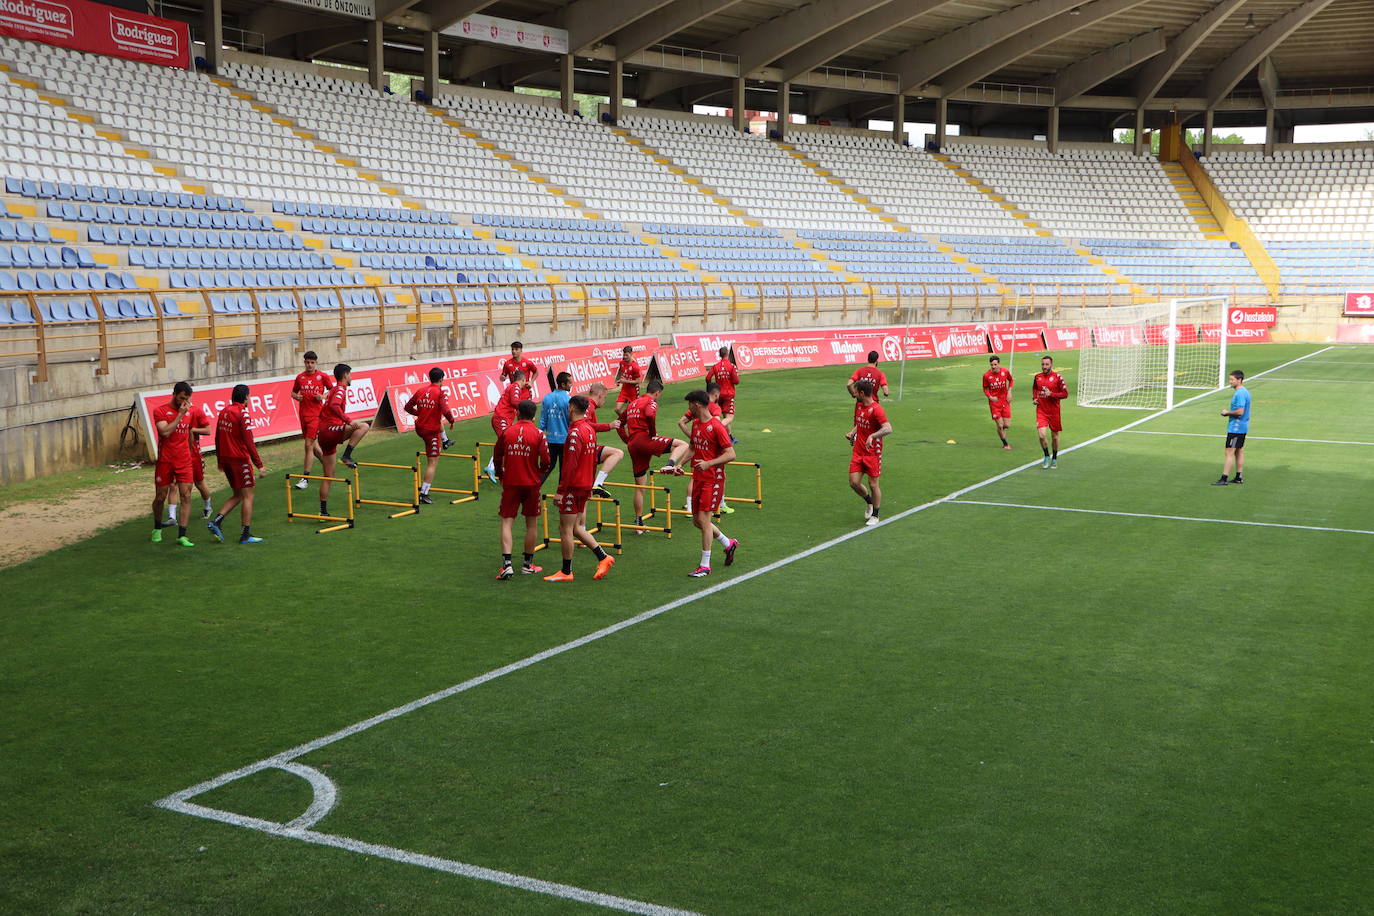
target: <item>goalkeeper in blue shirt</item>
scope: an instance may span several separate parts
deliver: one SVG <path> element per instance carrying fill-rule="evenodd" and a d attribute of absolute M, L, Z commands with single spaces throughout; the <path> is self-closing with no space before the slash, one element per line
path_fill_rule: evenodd
<path fill-rule="evenodd" d="M 1212 485 L 1243 484 L 1243 448 L 1248 431 L 1251 409 L 1251 395 L 1243 385 L 1244 373 L 1240 370 L 1233 370 L 1229 376 L 1229 383 L 1233 390 L 1233 395 L 1228 409 L 1221 412 L 1222 416 L 1228 418 L 1223 475 Z M 1233 467 L 1235 471 L 1234 477 L 1227 481 Z"/>

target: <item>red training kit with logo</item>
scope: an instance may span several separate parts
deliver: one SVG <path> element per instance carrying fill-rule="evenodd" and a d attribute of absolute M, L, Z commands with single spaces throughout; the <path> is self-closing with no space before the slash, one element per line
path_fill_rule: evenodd
<path fill-rule="evenodd" d="M 419 433 L 436 433 L 440 431 L 444 421 L 453 423 L 457 416 L 449 409 L 447 391 L 440 384 L 431 384 L 419 390 L 408 400 L 403 409 L 408 413 L 416 417 L 415 428 Z"/>
<path fill-rule="evenodd" d="M 258 468 L 263 468 L 263 463 L 258 452 L 251 428 L 251 423 L 245 404 L 231 403 L 220 413 L 216 424 L 215 445 L 218 458 L 222 461 L 226 459 L 249 460 Z"/>
<path fill-rule="evenodd" d="M 560 489 L 590 489 L 594 483 L 597 465 L 597 440 L 596 431 L 592 423 L 584 417 L 571 424 L 561 458 Z"/>
<path fill-rule="evenodd" d="M 887 385 L 887 380 L 885 374 L 874 366 L 866 365 L 856 370 L 851 376 L 850 381 L 856 383 L 862 380 L 868 380 L 874 383 L 873 397 L 876 401 L 881 395 L 881 389 Z"/>
<path fill-rule="evenodd" d="M 511 425 L 499 436 L 494 447 L 493 458 L 497 475 L 504 486 L 511 487 L 539 486 L 551 465 L 551 458 L 546 436 L 531 422 L 522 420 Z"/>
<path fill-rule="evenodd" d="M 518 360 L 514 358 L 507 359 L 502 363 L 499 381 L 511 381 L 516 371 L 524 372 L 526 385 L 531 387 L 535 384 L 537 368 L 533 362 L 523 357 Z"/>
<path fill-rule="evenodd" d="M 166 436 L 159 434 L 158 453 L 158 462 L 185 463 L 189 465 L 190 459 L 190 431 L 194 418 L 194 406 L 189 406 L 186 412 Z M 172 422 L 176 417 L 179 409 L 170 402 L 155 409 L 152 414 L 154 429 L 159 422 Z"/>
<path fill-rule="evenodd" d="M 618 373 L 622 383 L 620 393 L 617 402 L 630 401 L 639 395 L 639 381 L 642 377 L 642 372 L 635 360 L 631 358 L 622 360 L 619 364 Z"/>
<path fill-rule="evenodd" d="M 302 419 L 319 417 L 322 407 L 321 397 L 334 388 L 336 383 L 332 376 L 320 370 L 309 372 L 302 372 L 297 375 L 293 384 L 292 393 L 298 393 L 303 396 L 299 404 L 299 412 Z"/>
<path fill-rule="evenodd" d="M 736 367 L 727 359 L 723 358 L 708 369 L 705 379 L 708 384 L 713 382 L 719 385 L 721 397 L 732 396 L 735 392 L 736 386 L 739 382 L 739 377 Z"/>

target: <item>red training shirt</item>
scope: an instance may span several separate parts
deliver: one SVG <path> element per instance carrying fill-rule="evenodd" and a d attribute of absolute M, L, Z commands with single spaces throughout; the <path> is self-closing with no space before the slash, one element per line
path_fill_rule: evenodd
<path fill-rule="evenodd" d="M 226 459 L 241 460 L 251 460 L 259 470 L 264 466 L 258 452 L 251 429 L 251 423 L 247 414 L 246 405 L 232 402 L 219 413 L 216 425 L 215 439 L 217 455 L 221 463 Z"/>
<path fill-rule="evenodd" d="M 989 399 L 995 399 L 999 401 L 1009 401 L 1010 390 L 1015 385 L 1010 371 L 1003 367 L 997 369 L 991 369 L 984 373 L 982 379 L 982 385 L 984 393 Z"/>
<path fill-rule="evenodd" d="M 415 427 L 418 432 L 433 433 L 440 431 L 442 422 L 446 421 L 453 423 L 457 416 L 449 409 L 447 391 L 440 384 L 431 384 L 419 390 L 408 400 L 403 409 L 408 413 L 416 417 Z"/>
<path fill-rule="evenodd" d="M 565 441 L 561 459 L 560 489 L 590 489 L 594 483 L 597 465 L 597 448 L 596 431 L 592 423 L 584 417 L 571 424 Z"/>
<path fill-rule="evenodd" d="M 725 466 L 721 465 L 704 470 L 696 469 L 695 460 L 712 460 L 719 457 L 725 450 L 732 446 L 729 431 L 719 419 L 713 417 L 705 421 L 697 420 L 692 427 L 691 442 L 693 453 L 691 457 L 694 480 L 712 480 L 723 479 L 725 475 Z"/>
<path fill-rule="evenodd" d="M 517 407 L 520 402 L 532 397 L 531 389 L 526 385 L 518 385 L 512 381 L 507 387 L 494 409 L 497 418 L 510 422 L 514 421 L 517 414 Z"/>
<path fill-rule="evenodd" d="M 330 389 L 320 412 L 320 427 L 345 426 L 350 422 L 347 416 L 347 386 L 339 384 Z"/>
<path fill-rule="evenodd" d="M 1058 410 L 1062 400 L 1068 397 L 1068 390 L 1063 378 L 1058 372 L 1052 371 L 1037 373 L 1032 382 L 1032 390 L 1033 400 L 1037 407 L 1049 410 Z M 1050 390 L 1049 396 L 1044 398 L 1041 394 L 1042 388 Z"/>
<path fill-rule="evenodd" d="M 856 370 L 850 377 L 851 383 L 866 379 L 874 383 L 874 390 L 873 395 L 875 400 L 881 396 L 881 389 L 887 385 L 887 379 L 883 372 L 872 365 L 866 365 Z"/>
<path fill-rule="evenodd" d="M 588 408 L 584 418 L 592 424 L 595 431 L 599 433 L 611 431 L 612 427 L 610 424 L 598 423 L 596 416 L 596 405 L 589 401 Z"/>
<path fill-rule="evenodd" d="M 504 485 L 515 487 L 539 486 L 551 465 L 550 452 L 545 434 L 531 422 L 521 420 L 509 426 L 498 436 L 493 455 L 497 475 Z"/>
<path fill-rule="evenodd" d="M 622 421 L 625 425 L 628 441 L 640 436 L 652 437 L 657 435 L 656 426 L 656 418 L 659 404 L 653 396 L 646 394 L 636 398 L 628 404 L 622 416 Z"/>
<path fill-rule="evenodd" d="M 507 381 L 512 379 L 516 371 L 524 372 L 527 386 L 533 386 L 537 369 L 536 365 L 528 359 L 522 357 L 518 360 L 511 358 L 504 361 L 501 366 L 500 381 Z"/>
<path fill-rule="evenodd" d="M 320 370 L 309 372 L 302 372 L 297 375 L 293 384 L 292 393 L 300 393 L 302 397 L 299 409 L 300 417 L 311 420 L 320 414 L 322 407 L 321 397 L 335 387 L 336 383 L 332 376 Z"/>
<path fill-rule="evenodd" d="M 190 438 L 189 434 L 194 418 L 194 406 L 188 406 L 187 411 L 166 436 L 159 434 L 158 461 L 190 461 Z M 176 417 L 179 409 L 170 402 L 153 410 L 152 419 L 155 431 L 159 422 L 172 422 Z"/>
<path fill-rule="evenodd" d="M 622 359 L 619 365 L 618 374 L 622 381 L 620 395 L 622 400 L 631 399 L 637 396 L 639 391 L 639 381 L 642 377 L 642 372 L 635 359 Z"/>
<path fill-rule="evenodd" d="M 714 381 L 720 388 L 721 396 L 729 396 L 734 394 L 736 386 L 739 382 L 739 377 L 736 367 L 727 358 L 723 358 L 708 369 L 705 379 L 708 384 Z"/>
<path fill-rule="evenodd" d="M 856 401 L 854 416 L 856 434 L 853 449 L 853 455 L 867 457 L 880 457 L 882 453 L 883 439 L 879 439 L 873 447 L 867 446 L 867 438 L 888 422 L 884 409 L 875 401 L 868 406 Z"/>
<path fill-rule="evenodd" d="M 204 405 L 193 404 L 187 413 L 192 417 L 191 428 L 196 429 L 209 428 L 212 424 L 211 416 Z M 190 438 L 190 445 L 192 456 L 199 454 L 201 450 L 200 441 L 200 434 L 192 432 Z"/>
<path fill-rule="evenodd" d="M 712 402 L 708 406 L 708 410 L 711 417 L 716 418 L 723 416 L 723 412 L 717 403 Z M 689 421 L 695 421 L 693 411 L 689 409 L 683 414 L 683 420 Z"/>

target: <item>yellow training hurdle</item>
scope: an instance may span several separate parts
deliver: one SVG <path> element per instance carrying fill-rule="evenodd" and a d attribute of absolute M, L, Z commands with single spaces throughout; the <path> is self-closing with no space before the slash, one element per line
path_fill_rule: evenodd
<path fill-rule="evenodd" d="M 755 472 L 755 494 L 754 498 L 744 497 L 734 497 L 727 495 L 723 498 L 725 502 L 753 502 L 760 510 L 763 505 L 763 493 L 761 465 L 755 462 L 733 461 L 727 463 L 727 466 L 753 467 Z"/>
<path fill-rule="evenodd" d="M 404 465 L 370 462 L 357 462 L 354 470 L 354 480 L 353 499 L 354 505 L 375 505 L 400 507 L 404 510 L 388 516 L 393 519 L 418 514 L 420 506 L 419 501 L 419 488 L 420 474 L 418 464 Z M 365 467 L 370 468 L 403 470 L 411 472 L 411 492 L 412 500 L 408 502 L 364 498 L 361 469 Z"/>
<path fill-rule="evenodd" d="M 664 525 L 656 526 L 641 524 L 636 521 L 625 526 L 638 533 L 652 531 L 664 533 L 666 538 L 672 539 L 672 517 L 675 512 L 680 515 L 690 515 L 684 510 L 673 510 L 672 505 L 672 496 L 670 488 L 665 485 L 648 485 L 613 483 L 608 481 L 603 486 L 633 490 L 644 490 L 649 492 L 649 507 L 641 518 L 646 520 L 654 517 L 661 509 L 664 513 Z M 663 507 L 657 504 L 658 494 L 662 494 L 664 502 Z"/>
<path fill-rule="evenodd" d="M 343 478 L 287 473 L 285 477 L 287 518 L 289 522 L 297 518 L 339 523 L 316 531 L 319 534 L 329 533 L 354 527 L 353 481 Z M 293 491 L 292 480 L 307 480 L 328 481 L 343 484 L 347 489 L 347 516 L 336 516 L 295 512 L 293 505 Z"/>
<path fill-rule="evenodd" d="M 611 546 L 617 555 L 623 554 L 623 527 L 619 500 L 592 496 L 587 502 L 596 504 L 596 525 L 587 525 L 588 531 L 594 535 L 598 534 L 605 528 L 613 528 L 615 532 L 615 541 Z M 551 537 L 549 521 L 550 516 L 559 514 L 550 511 L 546 504 L 542 511 L 544 531 L 543 542 L 537 549 L 549 547 L 558 541 L 558 537 Z M 614 522 L 602 520 L 602 503 L 613 504 L 615 513 Z M 545 503 L 556 500 L 556 494 L 540 494 Z M 604 548 L 608 545 L 600 544 Z M 580 546 L 580 542 L 575 542 Z"/>
<path fill-rule="evenodd" d="M 435 493 L 456 494 L 459 498 L 452 499 L 449 504 L 453 505 L 479 500 L 480 464 L 480 454 L 450 453 L 441 452 L 437 458 L 471 459 L 472 463 L 472 489 L 449 488 L 431 485 L 430 492 Z M 420 457 L 424 456 L 425 452 L 416 452 L 417 464 Z"/>

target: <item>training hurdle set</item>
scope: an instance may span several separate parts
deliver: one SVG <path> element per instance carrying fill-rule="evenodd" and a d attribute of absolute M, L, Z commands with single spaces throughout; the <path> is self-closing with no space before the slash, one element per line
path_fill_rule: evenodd
<path fill-rule="evenodd" d="M 649 494 L 649 506 L 642 516 L 626 526 L 637 533 L 654 532 L 662 532 L 669 540 L 672 536 L 672 517 L 675 511 L 678 515 L 691 516 L 684 510 L 673 510 L 672 505 L 672 493 L 667 485 L 649 485 L 614 483 L 608 481 L 604 486 L 611 488 L 645 491 Z M 660 526 L 642 524 L 641 521 L 655 518 L 661 510 L 664 514 L 664 524 Z M 659 506 L 657 501 L 661 493 L 664 505 Z"/>
<path fill-rule="evenodd" d="M 763 489 L 761 464 L 754 462 L 732 461 L 727 463 L 727 467 L 754 467 L 755 485 L 755 494 L 754 498 L 744 497 L 734 497 L 727 495 L 723 497 L 725 502 L 733 502 L 754 503 L 760 510 L 763 506 Z"/>
<path fill-rule="evenodd" d="M 353 481 L 345 478 L 286 473 L 285 478 L 287 520 L 292 521 L 297 518 L 336 523 L 331 526 L 317 530 L 318 535 L 354 528 L 354 518 Z M 292 480 L 304 480 L 327 481 L 344 485 L 347 489 L 347 516 L 340 516 L 295 512 L 293 504 L 293 496 L 295 489 L 292 484 Z"/>
<path fill-rule="evenodd" d="M 600 544 L 604 548 L 609 547 L 618 555 L 623 553 L 623 526 L 619 500 L 593 496 L 588 499 L 588 505 L 596 504 L 596 520 L 594 525 L 590 523 L 586 525 L 588 532 L 595 535 L 609 528 L 615 531 L 615 539 L 612 545 Z M 536 546 L 536 550 L 547 548 L 558 542 L 559 538 L 551 535 L 549 516 L 557 518 L 559 514 L 555 508 L 551 511 L 549 505 L 544 505 L 541 514 L 543 518 L 543 543 Z M 614 522 L 603 519 L 603 504 L 611 504 L 614 508 Z M 540 498 L 546 504 L 557 500 L 556 494 L 543 493 Z M 574 543 L 579 547 L 583 546 L 580 541 Z"/>
<path fill-rule="evenodd" d="M 441 453 L 437 458 L 444 459 L 468 459 L 472 461 L 472 489 L 451 488 L 432 485 L 430 489 L 430 493 L 437 493 L 452 494 L 458 497 L 451 500 L 449 504 L 454 505 L 479 500 L 480 462 L 480 454 L 452 453 Z M 424 456 L 425 452 L 416 452 L 417 464 L 419 459 Z"/>
<path fill-rule="evenodd" d="M 353 469 L 355 485 L 353 491 L 353 498 L 355 506 L 372 505 L 398 507 L 404 510 L 388 515 L 393 519 L 418 514 L 420 508 L 419 497 L 420 475 L 418 463 L 407 465 L 358 461 Z M 411 476 L 410 503 L 393 500 L 365 498 L 363 491 L 362 468 L 401 470 L 410 472 Z"/>

